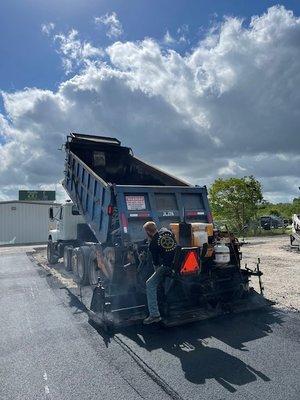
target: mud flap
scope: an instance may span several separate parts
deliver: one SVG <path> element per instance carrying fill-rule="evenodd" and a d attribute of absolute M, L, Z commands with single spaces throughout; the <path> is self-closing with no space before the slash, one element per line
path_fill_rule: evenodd
<path fill-rule="evenodd" d="M 97 286 L 94 288 L 92 297 L 91 302 L 90 310 L 96 313 L 102 313 L 104 312 L 105 298 L 105 290 L 101 284 L 100 281 Z"/>
<path fill-rule="evenodd" d="M 109 309 L 109 304 L 105 304 L 105 289 L 102 285 L 100 279 L 99 280 L 97 286 L 94 288 L 92 297 L 91 302 L 90 309 L 88 309 L 88 314 L 90 319 L 96 324 L 101 327 L 106 331 L 108 330 L 111 325 L 110 322 L 106 317 L 106 310 Z"/>

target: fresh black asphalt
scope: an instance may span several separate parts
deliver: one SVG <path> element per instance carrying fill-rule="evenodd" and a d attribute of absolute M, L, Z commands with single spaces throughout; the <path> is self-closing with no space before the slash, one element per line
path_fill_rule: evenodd
<path fill-rule="evenodd" d="M 275 308 L 239 315 L 223 317 L 219 319 L 172 328 L 133 326 L 111 336 L 104 335 L 88 323 L 88 319 L 80 302 L 73 296 L 50 275 L 31 261 L 24 251 L 0 252 L 0 400 L 69 399 L 156 399 L 212 399 L 216 400 L 237 399 L 300 400 L 300 318 L 299 313 L 281 311 Z"/>

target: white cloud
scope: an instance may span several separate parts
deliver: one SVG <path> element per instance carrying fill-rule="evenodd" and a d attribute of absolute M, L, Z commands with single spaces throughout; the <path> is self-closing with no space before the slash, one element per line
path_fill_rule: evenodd
<path fill-rule="evenodd" d="M 106 34 L 110 39 L 114 39 L 120 37 L 123 33 L 123 28 L 121 23 L 118 18 L 116 13 L 112 12 L 111 14 L 108 13 L 100 17 L 95 17 L 95 21 L 96 25 L 104 25 L 108 28 Z"/>
<path fill-rule="evenodd" d="M 288 199 L 298 195 L 300 158 L 300 91 L 300 19 L 284 8 L 277 6 L 269 9 L 265 14 L 253 18 L 249 26 L 234 18 L 227 18 L 218 28 L 208 32 L 207 37 L 185 57 L 172 50 L 167 51 L 156 41 L 149 38 L 139 42 L 115 42 L 105 51 L 111 62 L 102 63 L 102 51 L 96 50 L 90 43 L 80 41 L 76 30 L 57 37 L 62 56 L 73 65 L 80 58 L 81 72 L 62 83 L 56 92 L 31 88 L 18 92 L 2 94 L 7 117 L 0 118 L 0 125 L 5 131 L 6 142 L 0 146 L 0 185 L 2 197 L 11 192 L 13 186 L 55 185 L 62 177 L 64 157 L 57 149 L 65 140 L 66 134 L 71 131 L 104 134 L 118 137 L 127 145 L 133 147 L 136 153 L 149 161 L 198 184 L 209 184 L 219 175 L 241 175 L 252 174 L 262 180 L 269 199 Z"/>
<path fill-rule="evenodd" d="M 171 35 L 168 30 L 167 30 L 165 34 L 163 39 L 163 43 L 167 45 L 174 44 L 176 41 Z"/>
<path fill-rule="evenodd" d="M 55 28 L 55 23 L 51 22 L 47 22 L 49 23 L 42 24 L 41 27 L 42 32 L 48 36 L 52 33 Z"/>
<path fill-rule="evenodd" d="M 54 41 L 58 43 L 59 47 L 59 53 L 63 55 L 62 60 L 64 68 L 67 74 L 71 73 L 75 67 L 88 65 L 91 61 L 104 55 L 102 48 L 94 47 L 90 42 L 82 41 L 78 38 L 79 34 L 77 30 L 71 29 L 66 36 L 61 33 L 54 36 Z"/>
<path fill-rule="evenodd" d="M 177 33 L 179 37 L 178 41 L 180 42 L 178 43 L 188 43 L 189 41 L 187 37 L 189 32 L 189 26 L 186 24 L 183 25 L 177 29 Z"/>
<path fill-rule="evenodd" d="M 244 171 L 245 173 L 246 169 L 246 168 L 241 167 L 237 162 L 232 160 L 228 160 L 228 162 L 227 166 L 222 167 L 218 169 L 218 174 L 221 175 L 229 176 L 230 175 L 236 175 Z"/>
<path fill-rule="evenodd" d="M 173 37 L 167 29 L 166 32 L 162 40 L 157 44 L 161 44 L 166 46 L 167 47 L 171 47 L 175 49 L 182 47 L 182 45 L 185 46 L 189 45 L 189 28 L 187 24 L 183 25 L 178 28 Z"/>

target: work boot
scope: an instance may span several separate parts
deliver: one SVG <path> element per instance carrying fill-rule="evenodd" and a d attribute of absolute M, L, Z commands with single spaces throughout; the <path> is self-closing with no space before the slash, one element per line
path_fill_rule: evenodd
<path fill-rule="evenodd" d="M 150 316 L 145 319 L 144 319 L 143 323 L 144 325 L 148 325 L 153 323 L 157 323 L 161 321 L 162 318 L 159 316 Z"/>

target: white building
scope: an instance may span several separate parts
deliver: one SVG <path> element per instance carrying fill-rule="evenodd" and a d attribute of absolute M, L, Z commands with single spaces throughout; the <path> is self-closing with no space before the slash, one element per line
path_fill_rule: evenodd
<path fill-rule="evenodd" d="M 40 243 L 47 242 L 49 225 L 49 208 L 54 207 L 54 215 L 56 214 L 56 210 L 61 206 L 59 204 L 51 202 L 42 202 L 20 201 L 6 201 L 0 202 L 0 245 L 7 244 L 15 244 Z"/>

